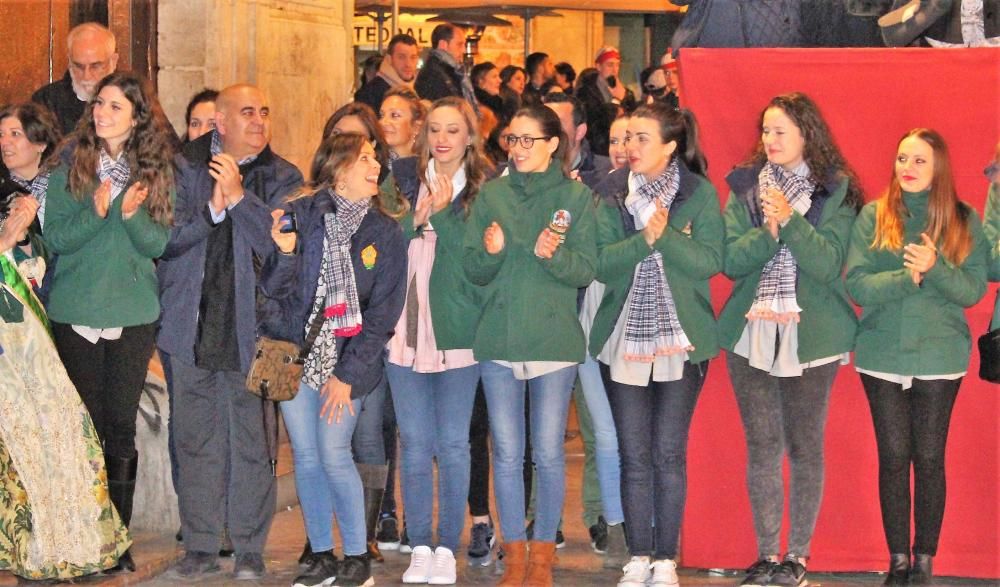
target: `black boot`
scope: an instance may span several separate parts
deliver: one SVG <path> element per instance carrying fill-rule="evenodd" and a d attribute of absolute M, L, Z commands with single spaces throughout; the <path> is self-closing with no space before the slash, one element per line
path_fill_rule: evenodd
<path fill-rule="evenodd" d="M 126 528 L 130 525 L 137 472 L 138 454 L 125 458 L 105 455 L 106 466 L 108 478 L 108 488 L 110 500 L 115 507 L 123 524 Z M 137 569 L 128 549 L 119 559 L 117 565 L 107 570 L 106 573 L 112 574 L 124 571 L 133 572 Z"/>
<path fill-rule="evenodd" d="M 891 554 L 889 569 L 883 585 L 906 585 L 908 582 L 908 577 L 910 569 L 910 558 L 908 554 Z"/>
<path fill-rule="evenodd" d="M 927 584 L 931 583 L 933 575 L 932 568 L 933 555 L 923 554 L 914 554 L 913 559 L 913 564 L 909 574 L 909 584 Z"/>
<path fill-rule="evenodd" d="M 367 549 L 369 559 L 380 563 L 385 561 L 379 549 L 376 537 L 382 502 L 388 469 L 387 465 L 374 465 L 357 463 L 357 467 L 361 478 L 364 491 L 364 497 Z"/>

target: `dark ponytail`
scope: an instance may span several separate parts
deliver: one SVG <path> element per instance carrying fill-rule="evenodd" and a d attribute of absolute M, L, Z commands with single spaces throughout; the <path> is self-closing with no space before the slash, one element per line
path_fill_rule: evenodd
<path fill-rule="evenodd" d="M 707 174 L 708 162 L 700 147 L 699 134 L 699 126 L 694 115 L 690 110 L 673 108 L 663 103 L 656 102 L 641 106 L 632 113 L 631 118 L 648 118 L 658 122 L 660 130 L 660 136 L 663 143 L 676 142 L 677 146 L 674 156 L 680 156 L 682 160 L 690 170 L 698 174 L 703 175 Z"/>

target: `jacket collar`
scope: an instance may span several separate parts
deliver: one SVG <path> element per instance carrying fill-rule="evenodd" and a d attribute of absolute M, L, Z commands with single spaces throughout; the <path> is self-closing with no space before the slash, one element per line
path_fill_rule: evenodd
<path fill-rule="evenodd" d="M 508 166 L 511 185 L 515 187 L 515 191 L 519 193 L 522 197 L 528 197 L 528 189 L 535 193 L 540 192 L 553 187 L 562 181 L 566 179 L 562 169 L 561 162 L 554 159 L 552 159 L 547 169 L 541 172 L 523 173 L 518 171 L 515 165 Z"/>
<path fill-rule="evenodd" d="M 215 131 L 206 133 L 197 139 L 186 144 L 183 148 L 182 152 L 184 157 L 193 165 L 206 165 L 212 156 L 211 151 L 212 138 Z M 253 161 L 245 165 L 241 166 L 241 172 L 245 172 L 256 167 L 269 164 L 273 162 L 274 156 L 268 143 Z"/>

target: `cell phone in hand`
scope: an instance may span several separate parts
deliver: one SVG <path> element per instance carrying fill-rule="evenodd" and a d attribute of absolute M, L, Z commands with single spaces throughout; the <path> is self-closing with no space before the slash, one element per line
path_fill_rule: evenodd
<path fill-rule="evenodd" d="M 284 234 L 297 232 L 297 225 L 294 212 L 287 212 L 279 218 L 279 232 Z"/>

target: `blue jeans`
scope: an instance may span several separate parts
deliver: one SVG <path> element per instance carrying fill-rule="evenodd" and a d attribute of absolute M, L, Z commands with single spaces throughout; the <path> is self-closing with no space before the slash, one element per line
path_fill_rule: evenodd
<path fill-rule="evenodd" d="M 361 555 L 367 551 L 364 500 L 361 480 L 352 457 L 351 440 L 362 405 L 362 399 L 352 399 L 353 416 L 345 409 L 341 422 L 327 423 L 326 418 L 320 416 L 321 398 L 318 391 L 305 383 L 301 383 L 299 392 L 294 399 L 280 404 L 293 449 L 296 486 L 309 540 L 314 553 L 333 549 L 332 518 L 336 515 L 343 543 L 344 555 Z"/>
<path fill-rule="evenodd" d="M 525 381 L 516 379 L 511 369 L 492 362 L 485 362 L 479 365 L 487 402 L 493 446 L 495 492 L 503 536 L 506 541 L 523 541 L 526 537 L 525 529 L 523 463 L 525 447 Z M 565 469 L 564 440 L 569 402 L 577 369 L 575 365 L 526 381 L 530 398 L 530 426 L 532 454 L 536 469 L 537 486 L 534 537 L 537 541 L 554 542 L 562 511 L 565 492 Z"/>
<path fill-rule="evenodd" d="M 617 434 L 609 400 L 601 376 L 598 363 L 588 355 L 584 363 L 579 366 L 578 371 L 581 388 L 592 422 L 595 441 L 595 458 L 604 516 L 607 523 L 614 525 L 624 521 L 621 499 L 620 464 Z"/>
<path fill-rule="evenodd" d="M 438 544 L 456 552 L 465 521 L 465 504 L 468 496 L 470 475 L 469 431 L 479 372 L 477 365 L 435 373 L 416 373 L 411 368 L 387 364 L 387 373 L 392 390 L 401 447 L 401 484 L 407 533 L 411 546 L 432 546 L 432 523 L 434 486 L 433 471 L 436 457 L 439 474 L 439 511 Z"/>

